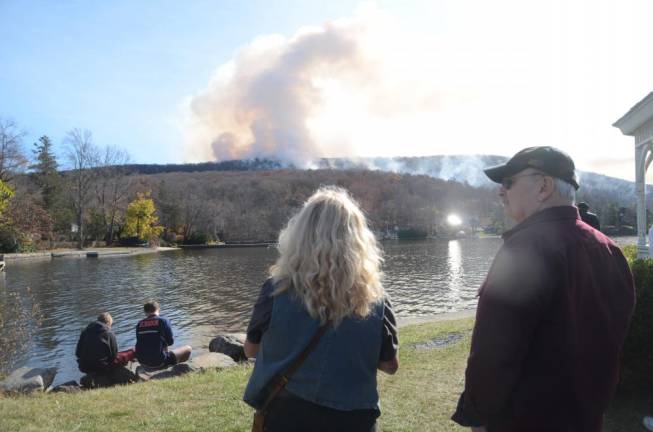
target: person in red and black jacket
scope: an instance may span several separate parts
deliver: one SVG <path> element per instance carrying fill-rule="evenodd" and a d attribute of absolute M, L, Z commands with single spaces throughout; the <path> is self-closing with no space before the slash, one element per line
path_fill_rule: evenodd
<path fill-rule="evenodd" d="M 187 361 L 190 356 L 192 348 L 187 345 L 170 351 L 169 348 L 174 342 L 173 333 L 169 320 L 159 315 L 161 309 L 157 301 L 149 301 L 144 304 L 144 311 L 147 316 L 137 324 L 136 329 L 137 342 L 136 345 L 136 356 L 139 362 L 143 365 L 155 368 L 168 366 Z"/>

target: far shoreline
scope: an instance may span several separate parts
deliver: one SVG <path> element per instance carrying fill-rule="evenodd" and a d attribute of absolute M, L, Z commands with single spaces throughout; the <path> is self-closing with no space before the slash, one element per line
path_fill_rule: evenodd
<path fill-rule="evenodd" d="M 33 260 L 49 260 L 57 258 L 101 258 L 125 256 L 132 256 L 164 252 L 176 250 L 180 250 L 180 248 L 174 247 L 96 247 L 79 250 L 71 248 L 62 248 L 43 251 L 19 253 L 7 253 L 3 254 L 5 263 L 12 263 Z"/>

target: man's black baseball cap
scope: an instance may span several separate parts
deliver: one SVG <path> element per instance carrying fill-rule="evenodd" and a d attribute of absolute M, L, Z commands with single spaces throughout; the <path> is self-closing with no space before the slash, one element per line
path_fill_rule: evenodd
<path fill-rule="evenodd" d="M 493 182 L 502 183 L 503 179 L 514 175 L 528 168 L 533 168 L 560 179 L 572 185 L 576 189 L 580 188 L 575 174 L 575 166 L 573 160 L 564 152 L 556 148 L 548 146 L 539 146 L 526 148 L 520 151 L 504 164 L 488 168 L 483 171 Z"/>

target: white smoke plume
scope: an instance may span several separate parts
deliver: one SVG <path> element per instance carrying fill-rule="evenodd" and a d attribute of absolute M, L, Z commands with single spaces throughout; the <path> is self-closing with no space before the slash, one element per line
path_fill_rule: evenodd
<path fill-rule="evenodd" d="M 379 154 L 373 146 L 374 137 L 366 135 L 358 125 L 374 120 L 380 122 L 399 113 L 426 112 L 436 99 L 431 91 L 416 84 L 409 86 L 394 80 L 382 60 L 391 46 L 392 21 L 372 7 L 364 7 L 354 18 L 332 21 L 321 26 L 301 29 L 292 37 L 268 36 L 258 38 L 240 50 L 233 60 L 218 69 L 208 87 L 190 100 L 188 125 L 189 143 L 187 161 L 242 159 L 258 157 L 288 161 L 300 167 L 310 167 L 319 157 L 343 157 Z M 402 80 L 412 80 L 409 76 L 402 74 Z"/>

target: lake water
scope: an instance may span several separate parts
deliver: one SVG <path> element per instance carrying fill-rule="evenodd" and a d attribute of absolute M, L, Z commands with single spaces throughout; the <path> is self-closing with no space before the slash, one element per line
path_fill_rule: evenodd
<path fill-rule="evenodd" d="M 175 336 L 175 345 L 191 344 L 195 353 L 207 352 L 209 340 L 222 332 L 241 332 L 245 330 L 253 303 L 266 276 L 266 270 L 277 257 L 275 249 L 250 248 L 174 251 L 128 257 L 118 257 L 94 259 L 78 258 L 57 258 L 50 261 L 11 262 L 0 284 L 0 374 L 21 366 L 43 367 L 56 366 L 59 370 L 55 384 L 80 377 L 74 357 L 74 351 L 80 331 L 102 311 L 109 311 L 114 318 L 113 330 L 117 337 L 120 350 L 135 345 L 135 323 L 142 318 L 142 303 L 149 298 L 159 299 L 163 315 L 171 319 Z M 382 243 L 385 253 L 384 284 L 392 299 L 397 315 L 403 317 L 429 315 L 475 308 L 476 293 L 501 242 L 500 238 L 471 238 L 458 240 L 394 241 Z"/>

